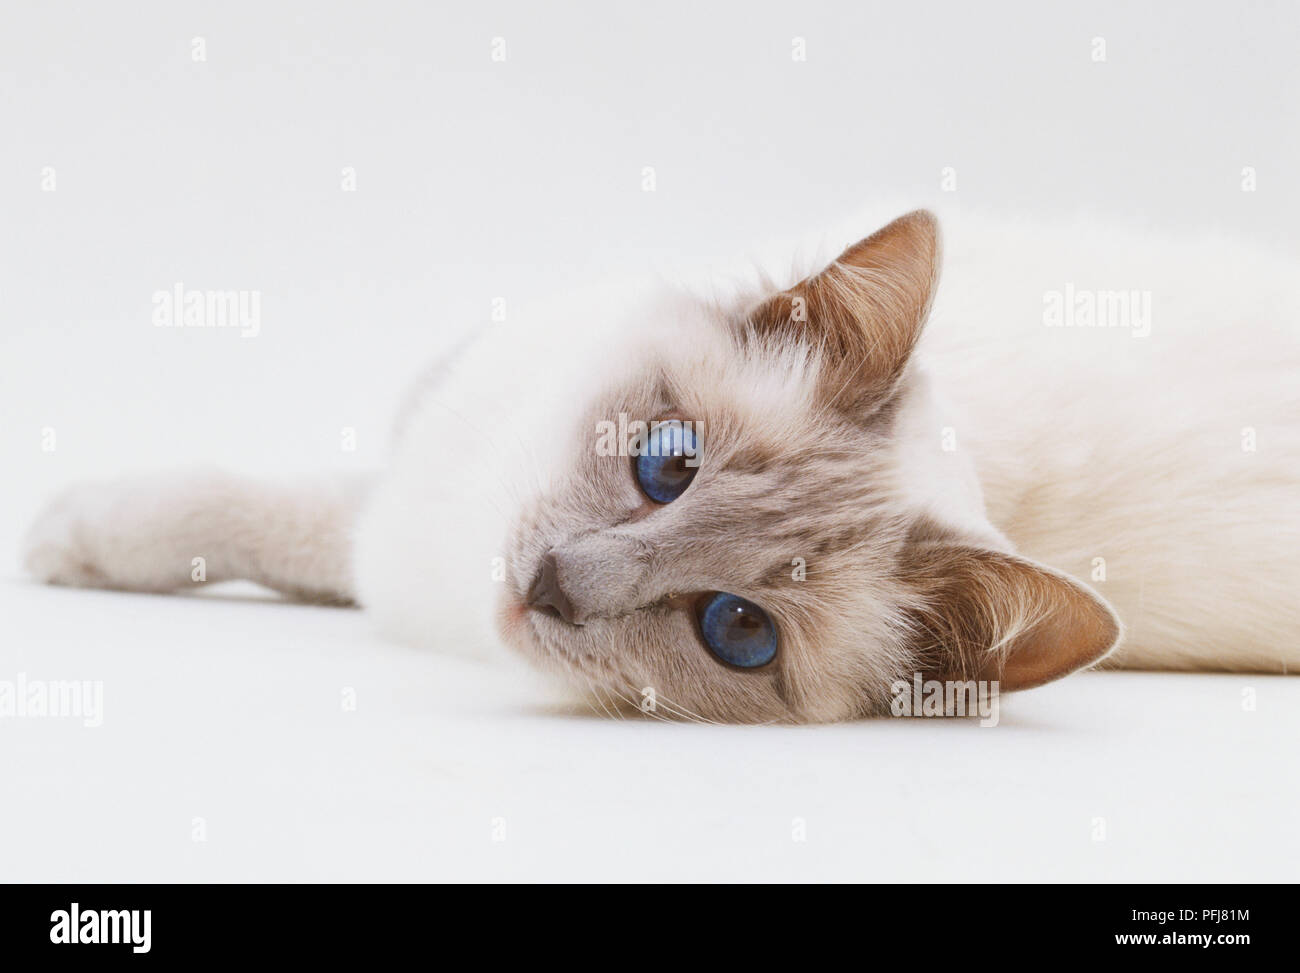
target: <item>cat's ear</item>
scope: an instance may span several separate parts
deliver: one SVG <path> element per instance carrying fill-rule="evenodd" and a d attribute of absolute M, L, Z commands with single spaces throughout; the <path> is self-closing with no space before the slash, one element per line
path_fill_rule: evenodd
<path fill-rule="evenodd" d="M 999 680 L 1001 692 L 1032 688 L 1098 662 L 1116 646 L 1123 630 L 1111 606 L 1086 587 L 1065 575 L 1023 558 L 981 548 L 928 543 L 908 550 L 901 563 L 902 571 L 919 597 L 920 608 L 914 612 L 918 668 L 939 678 Z"/>
<path fill-rule="evenodd" d="M 871 401 L 881 402 L 901 377 L 928 315 L 938 278 L 941 252 L 938 222 L 931 212 L 919 209 L 901 217 L 847 249 L 823 271 L 764 301 L 747 319 L 758 334 L 795 337 L 823 349 L 828 367 L 825 375 L 827 399 L 841 408 L 856 409 Z"/>

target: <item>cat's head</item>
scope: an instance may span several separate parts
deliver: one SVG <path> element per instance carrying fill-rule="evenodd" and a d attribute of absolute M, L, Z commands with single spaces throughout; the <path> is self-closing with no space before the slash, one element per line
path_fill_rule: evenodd
<path fill-rule="evenodd" d="M 936 220 L 923 210 L 906 215 L 849 248 L 826 269 L 784 290 L 771 290 L 726 308 L 700 301 L 675 307 L 658 340 L 634 354 L 631 369 L 590 403 L 579 430 L 561 432 L 563 472 L 525 508 L 509 534 L 509 576 L 499 617 L 503 635 L 534 661 L 609 699 L 652 703 L 660 715 L 734 722 L 815 722 L 888 712 L 895 682 L 915 677 L 999 680 L 1002 690 L 1033 687 L 1097 661 L 1117 643 L 1119 623 L 1105 602 L 1066 576 L 1016 556 L 986 519 L 970 465 L 932 461 L 942 447 L 939 427 L 928 425 L 930 397 L 924 374 L 911 359 L 938 281 L 940 247 Z"/>

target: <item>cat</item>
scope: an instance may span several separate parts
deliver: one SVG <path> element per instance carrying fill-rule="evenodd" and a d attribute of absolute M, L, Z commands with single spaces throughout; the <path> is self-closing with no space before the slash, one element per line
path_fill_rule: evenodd
<path fill-rule="evenodd" d="M 586 289 L 513 323 L 474 329 L 417 383 L 399 417 L 390 464 L 380 475 L 275 484 L 210 471 L 74 487 L 40 514 L 25 543 L 25 567 L 43 582 L 160 592 L 191 587 L 193 558 L 205 558 L 207 582 L 248 578 L 302 600 L 362 604 L 393 638 L 492 657 L 503 644 L 577 689 L 636 705 L 651 697 L 670 716 L 720 722 L 825 722 L 886 714 L 899 685 L 919 677 L 996 682 L 1003 692 L 1029 689 L 1087 667 L 1279 672 L 1299 667 L 1300 406 L 1294 261 L 1208 236 L 1175 239 L 1077 222 L 1055 227 L 1020 221 L 952 218 L 943 288 L 939 219 L 921 209 L 893 220 L 812 273 L 699 290 L 619 285 Z"/>

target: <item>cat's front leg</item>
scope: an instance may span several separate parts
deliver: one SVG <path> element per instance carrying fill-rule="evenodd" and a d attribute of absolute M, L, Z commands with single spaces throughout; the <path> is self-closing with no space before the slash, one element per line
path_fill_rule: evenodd
<path fill-rule="evenodd" d="M 40 580 L 55 584 L 155 592 L 166 592 L 223 580 L 249 579 L 308 601 L 351 601 L 351 531 L 364 487 L 357 477 L 336 477 L 303 484 L 272 484 L 206 471 L 76 485 L 59 496 L 39 515 L 25 538 L 23 558 L 26 569 Z"/>

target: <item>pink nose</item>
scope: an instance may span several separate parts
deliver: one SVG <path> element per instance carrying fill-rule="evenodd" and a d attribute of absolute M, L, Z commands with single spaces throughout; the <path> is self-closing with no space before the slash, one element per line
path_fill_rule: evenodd
<path fill-rule="evenodd" d="M 528 592 L 527 599 L 529 606 L 536 610 L 555 614 L 570 624 L 576 624 L 573 605 L 561 586 L 557 562 L 553 553 L 549 552 L 542 559 L 539 571 Z"/>

